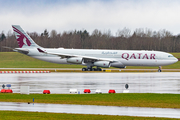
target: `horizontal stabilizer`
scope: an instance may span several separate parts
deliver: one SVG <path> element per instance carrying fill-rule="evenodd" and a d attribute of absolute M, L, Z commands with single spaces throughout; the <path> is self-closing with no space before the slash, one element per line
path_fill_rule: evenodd
<path fill-rule="evenodd" d="M 14 48 L 3 46 L 3 48 L 10 49 L 14 51 L 26 54 L 30 53 L 29 52 L 29 50 L 25 48 Z"/>
<path fill-rule="evenodd" d="M 3 46 L 2 47 L 4 48 L 14 50 L 14 48 Z"/>

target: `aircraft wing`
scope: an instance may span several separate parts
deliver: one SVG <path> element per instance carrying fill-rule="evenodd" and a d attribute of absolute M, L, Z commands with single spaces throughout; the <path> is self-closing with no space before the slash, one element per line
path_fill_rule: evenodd
<path fill-rule="evenodd" d="M 105 61 L 116 62 L 117 60 L 112 59 L 100 58 L 87 56 L 75 55 L 70 54 L 56 53 L 48 52 L 44 51 L 39 48 L 37 48 L 38 51 L 46 54 L 56 55 L 61 57 L 64 58 L 76 57 L 80 57 L 84 59 L 94 60 L 99 61 Z"/>

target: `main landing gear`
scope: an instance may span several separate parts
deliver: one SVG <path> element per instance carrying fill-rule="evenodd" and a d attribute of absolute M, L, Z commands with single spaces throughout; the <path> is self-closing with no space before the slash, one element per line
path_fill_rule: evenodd
<path fill-rule="evenodd" d="M 161 70 L 162 68 L 160 65 L 158 71 L 159 72 L 163 71 Z"/>
<path fill-rule="evenodd" d="M 102 69 L 100 68 L 82 68 L 82 71 L 102 71 Z"/>

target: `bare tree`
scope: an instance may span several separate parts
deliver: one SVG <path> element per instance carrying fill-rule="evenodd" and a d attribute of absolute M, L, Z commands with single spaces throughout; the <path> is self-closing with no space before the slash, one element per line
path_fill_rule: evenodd
<path fill-rule="evenodd" d="M 116 36 L 121 37 L 129 38 L 131 35 L 131 30 L 125 27 L 126 28 L 121 29 L 123 30 L 118 30 L 116 34 Z"/>
<path fill-rule="evenodd" d="M 117 31 L 116 36 L 112 35 L 110 30 L 108 30 L 103 32 L 99 31 L 101 30 L 95 29 L 90 36 L 89 32 L 86 30 L 77 30 L 65 31 L 62 33 L 57 33 L 55 29 L 50 32 L 50 35 L 46 28 L 43 33 L 39 34 L 35 32 L 28 33 L 33 40 L 38 44 L 43 47 L 47 47 L 48 48 L 53 47 L 57 48 L 62 47 L 67 48 L 71 48 L 98 49 L 108 49 L 129 50 L 157 50 L 169 52 L 179 52 L 180 50 L 180 35 L 175 36 L 170 32 L 164 29 L 157 31 L 152 31 L 151 29 L 145 28 L 147 29 L 139 28 L 132 32 L 134 34 L 131 34 L 131 30 L 127 28 L 123 28 L 123 29 Z M 0 35 L 0 41 L 1 39 L 0 46 L 0 51 L 11 51 L 7 49 L 3 49 L 2 46 L 8 46 L 13 48 L 17 48 L 18 46 L 17 41 L 14 35 L 14 34 L 10 31 L 9 30 L 6 36 L 3 32 Z"/>
<path fill-rule="evenodd" d="M 55 38 L 57 35 L 57 31 L 56 30 L 52 30 L 50 33 L 50 38 Z"/>

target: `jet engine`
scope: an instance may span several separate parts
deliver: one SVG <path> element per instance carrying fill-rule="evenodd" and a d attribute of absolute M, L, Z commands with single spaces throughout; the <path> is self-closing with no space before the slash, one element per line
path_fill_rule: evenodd
<path fill-rule="evenodd" d="M 96 66 L 105 68 L 109 68 L 111 66 L 110 62 L 106 61 L 97 61 L 96 63 L 95 61 L 93 65 Z"/>
<path fill-rule="evenodd" d="M 120 68 L 125 68 L 127 67 L 123 65 L 125 64 L 123 64 L 119 61 L 117 62 L 111 63 L 112 68 L 113 67 Z"/>
<path fill-rule="evenodd" d="M 68 63 L 81 64 L 83 59 L 78 57 L 70 57 L 72 58 L 67 58 L 67 61 Z"/>

